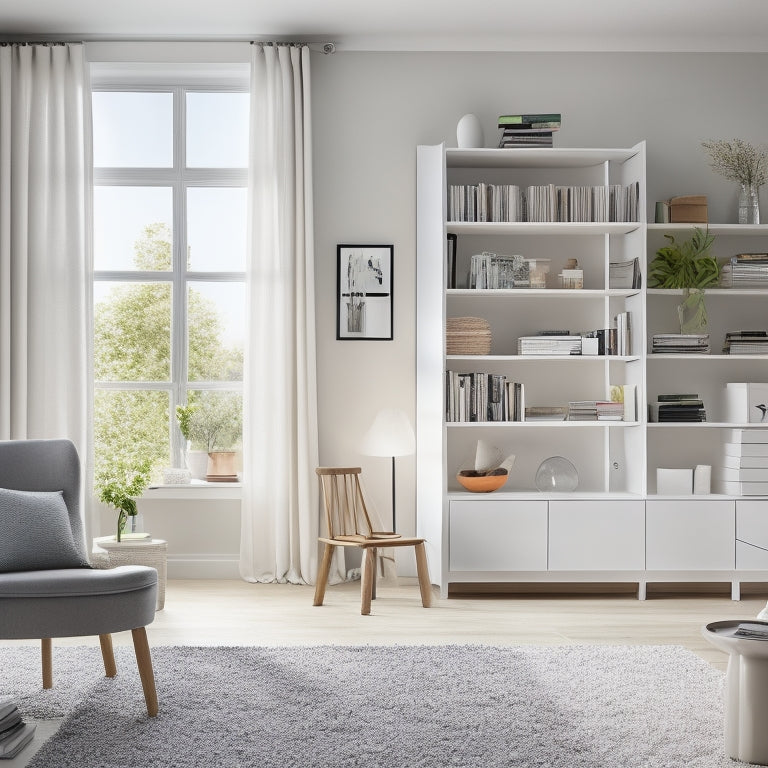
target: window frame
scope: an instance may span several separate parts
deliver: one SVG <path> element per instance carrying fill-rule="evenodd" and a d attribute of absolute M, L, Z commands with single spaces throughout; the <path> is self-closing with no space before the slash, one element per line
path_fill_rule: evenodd
<path fill-rule="evenodd" d="M 163 391 L 169 393 L 169 437 L 171 466 L 184 466 L 183 457 L 185 446 L 174 417 L 176 405 L 186 403 L 188 390 L 236 391 L 243 394 L 242 381 L 188 381 L 187 290 L 197 282 L 222 282 L 246 285 L 246 271 L 186 271 L 187 238 L 187 189 L 195 187 L 248 188 L 248 168 L 187 168 L 184 162 L 186 155 L 186 94 L 196 92 L 249 93 L 249 81 L 246 67 L 233 72 L 231 66 L 224 75 L 216 66 L 189 65 L 185 74 L 176 64 L 170 67 L 130 68 L 121 74 L 108 66 L 103 73 L 95 63 L 91 72 L 91 92 L 154 92 L 171 93 L 173 97 L 173 166 L 142 168 L 93 167 L 93 187 L 114 186 L 170 187 L 172 196 L 172 271 L 112 270 L 92 270 L 93 285 L 99 282 L 170 282 L 172 295 L 170 380 L 166 381 L 99 381 L 92 374 L 92 402 L 96 390 Z M 91 325 L 96 321 L 92 308 Z"/>

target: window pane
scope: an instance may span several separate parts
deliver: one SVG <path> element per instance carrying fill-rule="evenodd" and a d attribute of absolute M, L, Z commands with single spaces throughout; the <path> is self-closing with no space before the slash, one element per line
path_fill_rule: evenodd
<path fill-rule="evenodd" d="M 245 271 L 247 189 L 243 188 L 221 187 L 191 187 L 187 192 L 188 267 L 189 271 Z"/>
<path fill-rule="evenodd" d="M 92 94 L 93 124 L 93 151 L 95 167 L 173 167 L 173 95 L 168 93 L 124 92 L 103 92 L 97 91 Z"/>
<path fill-rule="evenodd" d="M 209 282 L 196 282 L 190 285 L 188 292 L 188 360 L 190 381 L 242 381 L 245 322 L 245 289 L 243 283 Z"/>
<path fill-rule="evenodd" d="M 187 167 L 246 168 L 248 160 L 249 93 L 187 93 L 186 106 L 187 140 Z"/>
<path fill-rule="evenodd" d="M 242 429 L 242 394 L 238 391 L 187 390 L 187 404 L 193 406 L 190 433 L 190 442 L 194 450 L 236 450 L 241 447 Z"/>
<path fill-rule="evenodd" d="M 137 282 L 125 283 L 104 281 L 94 283 L 94 374 L 96 381 L 169 381 L 171 352 L 171 284 L 167 282 Z"/>
<path fill-rule="evenodd" d="M 170 461 L 169 402 L 169 392 L 139 390 L 133 391 L 111 390 L 96 390 L 94 396 L 94 433 L 97 470 L 99 465 L 118 456 L 150 457 L 156 470 L 169 466 Z"/>
<path fill-rule="evenodd" d="M 158 270 L 169 271 L 171 267 L 172 239 L 172 216 L 173 196 L 171 187 L 96 186 L 94 190 L 94 269 L 99 270 Z"/>

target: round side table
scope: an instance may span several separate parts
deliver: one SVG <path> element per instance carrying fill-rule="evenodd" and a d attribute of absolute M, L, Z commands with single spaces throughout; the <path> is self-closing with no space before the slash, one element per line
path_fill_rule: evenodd
<path fill-rule="evenodd" d="M 92 562 L 93 567 L 107 569 L 125 565 L 143 565 L 155 568 L 158 573 L 158 586 L 156 610 L 160 611 L 164 608 L 167 573 L 167 541 L 158 539 L 152 539 L 117 542 L 114 536 L 108 536 L 93 539 Z"/>
<path fill-rule="evenodd" d="M 720 621 L 709 623 L 702 630 L 702 634 L 712 645 L 729 654 L 726 683 L 725 746 L 728 755 L 736 760 L 764 765 L 768 764 L 768 681 L 768 621 L 748 620 Z M 765 632 L 765 638 L 736 634 L 741 629 L 752 629 L 756 633 Z"/>

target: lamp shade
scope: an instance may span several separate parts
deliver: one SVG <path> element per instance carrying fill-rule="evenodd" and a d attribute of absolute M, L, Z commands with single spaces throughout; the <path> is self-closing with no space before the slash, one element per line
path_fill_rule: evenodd
<path fill-rule="evenodd" d="M 363 455 L 391 457 L 409 455 L 415 453 L 415 435 L 407 415 L 400 409 L 384 409 L 379 411 L 370 427 L 363 437 L 360 449 Z"/>

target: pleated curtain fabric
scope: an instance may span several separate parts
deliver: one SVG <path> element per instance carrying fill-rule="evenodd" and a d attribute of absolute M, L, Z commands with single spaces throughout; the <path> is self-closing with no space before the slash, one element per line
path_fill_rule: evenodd
<path fill-rule="evenodd" d="M 254 582 L 313 583 L 316 574 L 319 524 L 319 487 L 314 470 L 318 461 L 316 382 L 314 272 L 309 48 L 305 46 L 257 44 L 252 46 L 249 196 L 248 321 L 244 381 L 244 458 L 240 573 L 243 579 Z"/>
<path fill-rule="evenodd" d="M 0 46 L 0 439 L 49 438 L 71 438 L 84 458 L 87 432 L 89 351 L 88 336 L 90 240 L 91 156 L 90 91 L 83 44 L 9 44 Z"/>

